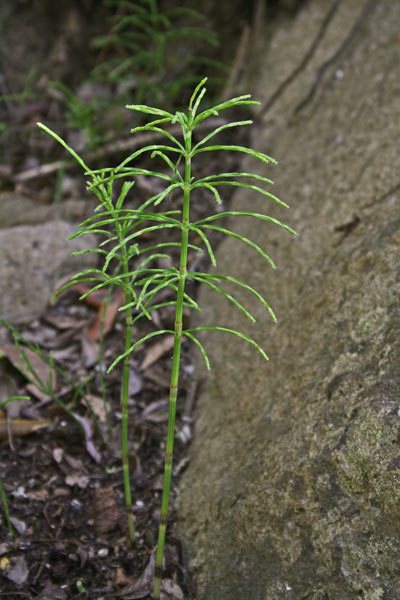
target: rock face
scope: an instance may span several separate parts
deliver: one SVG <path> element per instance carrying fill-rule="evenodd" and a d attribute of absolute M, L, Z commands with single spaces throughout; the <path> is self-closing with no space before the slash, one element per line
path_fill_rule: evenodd
<path fill-rule="evenodd" d="M 76 226 L 59 218 L 77 219 L 82 217 L 82 206 L 85 211 L 84 203 L 77 201 L 71 201 L 48 207 L 37 207 L 28 199 L 18 196 L 13 197 L 9 196 L 0 198 L 0 316 L 14 324 L 26 322 L 41 315 L 51 298 L 55 285 L 60 278 L 96 264 L 96 254 L 86 254 L 79 257 L 71 257 L 72 252 L 91 248 L 96 245 L 95 237 L 91 235 L 83 236 L 71 241 L 66 239 L 76 231 Z M 49 222 L 36 225 L 46 218 Z"/>
<path fill-rule="evenodd" d="M 41 205 L 24 196 L 12 192 L 0 194 L 0 229 L 22 225 L 32 225 L 46 223 L 53 221 L 63 220 L 63 221 L 79 223 L 89 216 L 93 207 L 87 200 L 68 199 L 48 205 Z"/>
<path fill-rule="evenodd" d="M 400 306 L 400 167 L 400 47 L 399 42 L 400 2 L 340 1 L 323 31 L 329 3 L 312 0 L 301 9 L 295 19 L 274 33 L 254 94 L 266 103 L 287 77 L 300 65 L 320 30 L 322 34 L 308 60 L 286 84 L 253 128 L 253 147 L 273 155 L 281 166 L 259 172 L 278 181 L 273 192 L 290 204 L 290 211 L 268 206 L 251 192 L 237 194 L 234 208 L 259 210 L 290 223 L 300 235 L 296 239 L 250 218 L 231 227 L 261 245 L 276 260 L 278 271 L 271 271 L 253 249 L 233 239 L 222 244 L 217 254 L 217 271 L 246 280 L 267 297 L 277 313 L 279 325 L 269 322 L 260 306 L 256 326 L 247 325 L 223 298 L 205 289 L 200 299 L 203 323 L 230 326 L 253 336 L 272 358 L 267 364 L 247 343 L 217 333 L 205 340 L 213 368 L 199 402 L 197 427 L 192 461 L 182 480 L 179 502 L 182 534 L 198 586 L 197 600 L 353 599 L 392 600 L 400 598 Z M 235 290 L 243 304 L 252 300 Z"/>

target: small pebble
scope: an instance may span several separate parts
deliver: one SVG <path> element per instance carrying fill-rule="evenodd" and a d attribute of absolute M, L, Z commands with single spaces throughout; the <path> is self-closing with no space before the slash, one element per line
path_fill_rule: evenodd
<path fill-rule="evenodd" d="M 191 429 L 189 425 L 185 424 L 182 428 L 177 435 L 178 439 L 184 443 L 186 443 L 190 441 L 192 436 L 191 435 Z"/>
<path fill-rule="evenodd" d="M 25 488 L 21 486 L 19 486 L 16 490 L 12 492 L 12 495 L 16 498 L 27 498 L 27 496 L 25 492 Z"/>
<path fill-rule="evenodd" d="M 26 523 L 14 517 L 11 517 L 10 519 L 12 524 L 19 534 L 23 535 L 26 531 L 27 528 Z"/>

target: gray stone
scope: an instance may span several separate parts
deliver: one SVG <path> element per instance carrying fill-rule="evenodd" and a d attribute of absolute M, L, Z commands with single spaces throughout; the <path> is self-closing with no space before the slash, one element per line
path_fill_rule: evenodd
<path fill-rule="evenodd" d="M 60 220 L 71 222 L 79 222 L 88 216 L 92 208 L 92 202 L 87 200 L 70 199 L 50 204 L 40 204 L 25 196 L 11 192 L 0 193 L 0 229 L 10 227 L 21 225 L 31 225 L 49 222 L 49 221 Z"/>
<path fill-rule="evenodd" d="M 96 254 L 86 254 L 76 257 L 71 257 L 71 252 L 91 248 L 96 245 L 95 237 L 91 235 L 85 235 L 73 240 L 66 239 L 77 230 L 74 225 L 61 221 L 54 221 L 49 223 L 33 226 L 21 226 L 0 230 L 0 315 L 7 320 L 14 324 L 26 322 L 39 316 L 43 313 L 53 293 L 56 282 L 61 278 L 77 272 L 86 266 L 93 266 L 96 262 Z"/>
<path fill-rule="evenodd" d="M 183 478 L 179 499 L 180 528 L 198 585 L 198 600 L 354 599 L 393 600 L 400 598 L 400 373 L 400 266 L 400 169 L 400 71 L 398 33 L 400 3 L 386 0 L 376 3 L 337 58 L 328 62 L 311 100 L 296 113 L 295 108 L 307 95 L 321 66 L 337 53 L 366 3 L 343 1 L 312 58 L 253 130 L 253 146 L 278 158 L 280 167 L 259 171 L 279 181 L 274 192 L 291 205 L 290 211 L 268 205 L 252 193 L 238 193 L 234 208 L 261 210 L 290 224 L 300 233 L 297 239 L 255 220 L 232 221 L 231 228 L 251 238 L 271 254 L 279 268 L 272 272 L 252 249 L 231 238 L 222 244 L 217 254 L 217 271 L 244 279 L 265 294 L 279 317 L 275 326 L 244 292 L 236 290 L 237 297 L 256 311 L 257 325 L 251 326 L 225 300 L 206 288 L 201 295 L 202 323 L 230 326 L 253 336 L 272 358 L 267 364 L 246 342 L 214 333 L 203 340 L 211 357 L 212 371 L 200 399 L 192 461 Z M 329 7 L 324 1 L 309 1 L 295 19 L 276 30 L 255 88 L 255 96 L 265 100 L 298 65 L 313 40 Z"/>

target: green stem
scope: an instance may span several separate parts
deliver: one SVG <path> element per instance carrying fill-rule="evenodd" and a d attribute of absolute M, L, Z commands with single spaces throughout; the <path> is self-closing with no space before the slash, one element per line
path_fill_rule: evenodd
<path fill-rule="evenodd" d="M 185 137 L 186 148 L 185 163 L 185 180 L 182 219 L 182 230 L 179 275 L 176 306 L 174 336 L 173 358 L 171 374 L 169 402 L 168 426 L 165 457 L 164 478 L 160 521 L 156 556 L 155 577 L 153 596 L 153 600 L 159 600 L 161 588 L 162 570 L 162 564 L 164 551 L 169 503 L 172 469 L 175 425 L 176 405 L 179 377 L 180 360 L 182 337 L 182 322 L 185 284 L 187 273 L 187 261 L 190 205 L 191 157 L 191 131 Z"/>
<path fill-rule="evenodd" d="M 123 374 L 121 398 L 122 424 L 121 430 L 122 438 L 122 463 L 124 486 L 124 491 L 127 514 L 128 526 L 128 542 L 130 546 L 135 546 L 135 530 L 132 509 L 132 503 L 128 449 L 128 403 L 129 387 L 130 365 L 130 358 L 131 354 L 129 350 L 132 344 L 132 328 L 133 324 L 132 311 L 132 307 L 128 307 L 125 311 L 125 350 L 126 354 L 123 365 Z M 123 263 L 123 270 L 125 274 L 129 272 L 128 263 L 125 257 L 125 251 L 122 263 Z M 125 298 L 125 304 L 131 303 L 131 295 L 126 291 Z"/>
<path fill-rule="evenodd" d="M 9 533 L 12 538 L 14 537 L 14 530 L 11 522 L 8 504 L 5 492 L 2 481 L 1 476 L 0 477 L 0 496 L 3 506 L 6 519 L 7 526 Z"/>
<path fill-rule="evenodd" d="M 101 317 L 100 324 L 99 350 L 98 354 L 99 360 L 99 373 L 100 385 L 103 403 L 103 407 L 106 419 L 108 434 L 113 439 L 113 433 L 110 415 L 110 412 L 107 401 L 107 382 L 104 373 L 104 355 L 105 351 L 104 334 L 105 319 L 113 290 L 113 286 L 111 285 L 108 290 L 104 301 L 103 310 Z"/>

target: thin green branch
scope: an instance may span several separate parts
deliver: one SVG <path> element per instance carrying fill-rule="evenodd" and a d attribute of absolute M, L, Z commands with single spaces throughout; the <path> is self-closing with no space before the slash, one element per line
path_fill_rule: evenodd
<path fill-rule="evenodd" d="M 195 343 L 195 344 L 200 350 L 205 362 L 207 370 L 210 370 L 210 362 L 207 354 L 203 346 L 197 338 L 191 333 L 187 330 L 185 330 L 184 335 L 188 338 Z"/>
<path fill-rule="evenodd" d="M 216 331 L 229 333 L 238 337 L 246 341 L 250 344 L 262 355 L 265 360 L 270 360 L 264 351 L 254 340 L 242 333 L 232 329 L 218 326 L 202 326 L 200 327 L 194 328 L 183 331 L 184 335 L 198 331 Z"/>
<path fill-rule="evenodd" d="M 251 212 L 252 211 L 229 211 L 227 212 L 219 213 L 205 218 L 193 223 L 192 225 L 196 226 L 196 227 L 204 223 L 208 223 L 216 220 L 221 218 L 235 216 L 248 216 L 271 222 L 283 228 L 293 235 L 298 235 L 292 228 L 278 220 L 263 214 Z"/>
<path fill-rule="evenodd" d="M 220 185 L 239 187 L 250 189 L 258 192 L 272 199 L 279 204 L 287 208 L 289 206 L 274 195 L 268 192 L 261 187 L 242 182 L 230 181 L 221 181 L 217 180 L 213 181 L 206 182 L 199 184 L 197 182 L 192 186 L 193 188 L 202 187 L 206 187 L 210 189 Z"/>
<path fill-rule="evenodd" d="M 157 330 L 146 335 L 141 338 L 132 345 L 123 353 L 116 358 L 108 368 L 107 371 L 109 374 L 113 368 L 122 360 L 129 354 L 138 347 L 144 343 L 148 340 L 156 336 L 164 334 L 171 334 L 175 333 L 171 330 Z"/>
<path fill-rule="evenodd" d="M 266 309 L 275 323 L 278 321 L 272 309 L 264 297 L 256 290 L 253 287 L 237 278 L 236 277 L 217 274 L 203 273 L 199 275 L 204 279 L 208 279 L 213 280 L 218 282 L 222 280 L 228 281 L 242 287 L 248 291 L 256 297 Z M 198 274 L 189 272 L 187 276 L 193 277 Z"/>
<path fill-rule="evenodd" d="M 237 307 L 240 311 L 244 313 L 249 320 L 254 323 L 256 320 L 238 300 L 233 296 L 214 283 L 209 279 L 196 274 L 197 275 L 192 275 L 193 279 L 199 282 L 203 283 L 207 285 L 212 289 L 220 293 Z"/>
<path fill-rule="evenodd" d="M 192 156 L 203 152 L 218 151 L 225 150 L 229 151 L 238 152 L 250 155 L 260 160 L 265 163 L 277 164 L 276 160 L 269 156 L 246 147 L 230 145 L 214 145 L 212 146 L 208 146 L 204 148 L 201 148 L 193 152 Z"/>
<path fill-rule="evenodd" d="M 249 245 L 255 249 L 259 254 L 264 257 L 273 269 L 276 269 L 276 265 L 268 255 L 264 251 L 263 249 L 254 242 L 246 237 L 243 236 L 221 227 L 212 225 L 203 224 L 199 226 L 204 229 L 212 229 L 239 240 Z"/>
<path fill-rule="evenodd" d="M 254 122 L 251 120 L 242 121 L 227 123 L 217 128 L 213 131 L 207 135 L 199 142 L 193 147 L 193 152 L 197 151 L 196 150 L 210 139 L 218 134 L 223 131 L 230 128 L 246 125 L 250 125 Z"/>
<path fill-rule="evenodd" d="M 216 266 L 216 261 L 215 256 L 210 243 L 207 237 L 203 231 L 198 227 L 194 226 L 195 224 L 190 225 L 190 229 L 199 235 L 205 245 L 210 258 L 211 262 L 213 266 Z"/>

